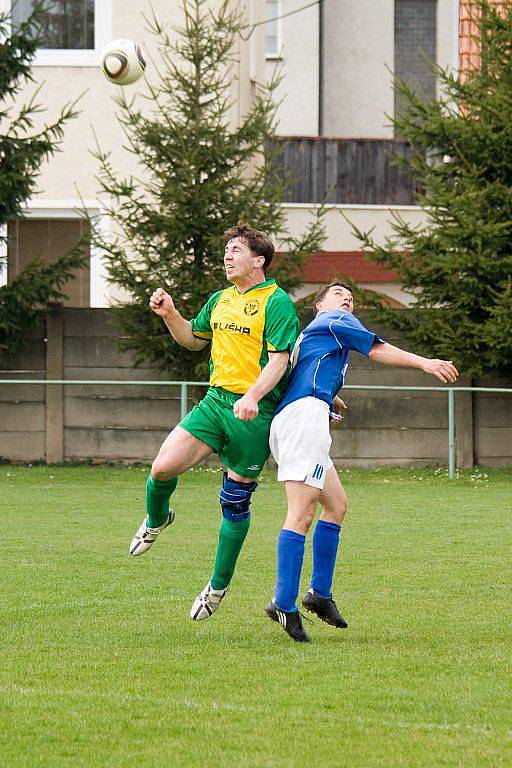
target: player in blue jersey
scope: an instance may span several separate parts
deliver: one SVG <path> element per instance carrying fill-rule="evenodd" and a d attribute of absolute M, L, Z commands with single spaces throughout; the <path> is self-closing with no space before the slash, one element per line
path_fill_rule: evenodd
<path fill-rule="evenodd" d="M 333 283 L 317 294 L 314 305 L 316 317 L 299 336 L 292 355 L 292 370 L 285 396 L 278 407 L 271 427 L 270 446 L 278 467 L 278 480 L 285 482 L 288 507 L 287 515 L 278 539 L 276 595 L 265 609 L 268 616 L 280 624 L 293 639 L 300 642 L 309 642 L 296 604 L 302 567 L 306 535 L 311 525 L 319 501 L 323 508 L 313 535 L 313 572 L 310 588 L 302 602 L 303 607 L 327 623 L 339 628 L 347 626 L 332 597 L 331 589 L 341 527 L 347 508 L 346 495 L 329 454 L 331 442 L 328 422 L 333 418 L 339 391 L 344 385 L 350 350 L 355 350 L 375 361 L 391 365 L 417 368 L 436 376 L 442 383 L 453 384 L 459 375 L 452 362 L 418 356 L 393 346 L 366 329 L 353 314 L 354 304 L 350 287 L 341 283 Z"/>

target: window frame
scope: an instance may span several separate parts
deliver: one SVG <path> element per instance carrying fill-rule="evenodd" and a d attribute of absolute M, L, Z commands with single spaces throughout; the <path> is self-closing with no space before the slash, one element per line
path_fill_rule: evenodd
<path fill-rule="evenodd" d="M 264 26 L 265 34 L 265 60 L 278 60 L 282 59 L 282 47 L 283 43 L 282 38 L 282 21 L 281 17 L 282 11 L 282 0 L 276 0 L 277 8 L 276 15 L 277 13 L 277 33 L 276 38 L 277 42 L 276 46 L 277 50 L 276 52 L 268 52 L 266 46 L 266 26 L 268 22 L 265 22 Z"/>
<path fill-rule="evenodd" d="M 109 219 L 98 200 L 43 200 L 31 200 L 22 206 L 19 216 L 25 219 L 53 219 L 62 220 L 66 219 L 77 220 L 84 218 L 84 213 L 95 221 L 95 225 L 103 232 L 109 232 Z M 103 259 L 103 252 L 95 244 L 91 242 L 89 254 L 89 307 L 108 307 L 108 280 L 106 266 Z M 0 287 L 8 282 L 8 250 L 7 243 L 0 243 Z M 7 224 L 0 226 L 0 230 L 7 236 Z M 1 263 L 2 255 L 5 260 Z"/>
<path fill-rule="evenodd" d="M 112 38 L 113 34 L 112 0 L 94 0 L 94 33 L 95 45 L 94 49 L 38 49 L 33 63 L 34 67 L 63 66 L 99 66 L 101 51 Z M 0 12 L 9 13 L 13 4 L 11 0 L 0 0 Z"/>

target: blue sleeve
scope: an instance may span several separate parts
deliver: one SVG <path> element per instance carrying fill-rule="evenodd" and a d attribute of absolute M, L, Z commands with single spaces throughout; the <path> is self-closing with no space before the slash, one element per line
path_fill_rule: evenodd
<path fill-rule="evenodd" d="M 383 340 L 365 328 L 358 319 L 354 317 L 351 313 L 346 312 L 334 318 L 330 323 L 331 331 L 342 346 L 350 350 L 354 350 L 366 356 L 368 356 L 374 342 L 383 342 Z"/>

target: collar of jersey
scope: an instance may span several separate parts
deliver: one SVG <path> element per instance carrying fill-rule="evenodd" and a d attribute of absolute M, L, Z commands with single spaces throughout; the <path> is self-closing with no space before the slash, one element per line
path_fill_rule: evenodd
<path fill-rule="evenodd" d="M 342 313 L 342 317 L 343 316 L 348 313 L 349 314 L 354 314 L 347 310 L 341 309 L 339 309 L 334 310 L 320 310 L 316 313 L 316 317 L 322 313 L 338 312 Z"/>
<path fill-rule="evenodd" d="M 241 295 L 245 295 L 250 292 L 261 288 L 268 287 L 275 284 L 275 279 L 270 279 L 255 285 L 245 291 L 240 292 L 236 286 L 233 286 L 236 292 L 237 292 Z"/>

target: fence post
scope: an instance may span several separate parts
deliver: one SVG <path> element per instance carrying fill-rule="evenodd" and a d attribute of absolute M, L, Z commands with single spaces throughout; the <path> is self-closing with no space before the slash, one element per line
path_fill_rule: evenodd
<path fill-rule="evenodd" d="M 455 394 L 453 388 L 448 388 L 448 408 L 449 430 L 449 475 L 450 479 L 453 479 L 455 475 L 455 433 L 454 406 Z"/>
<path fill-rule="evenodd" d="M 458 392 L 455 405 L 456 441 L 456 466 L 460 468 L 464 467 L 471 468 L 474 466 L 474 434 L 473 411 L 473 392 L 469 391 Z M 461 380 L 459 386 L 472 386 L 471 380 Z"/>
<path fill-rule="evenodd" d="M 63 385 L 46 385 L 46 463 L 62 462 L 64 458 L 64 446 Z M 46 379 L 63 380 L 64 315 L 62 305 L 56 304 L 48 313 L 46 319 Z"/>
<path fill-rule="evenodd" d="M 181 382 L 181 419 L 183 420 L 186 415 L 187 415 L 188 409 L 187 385 L 186 382 Z"/>

